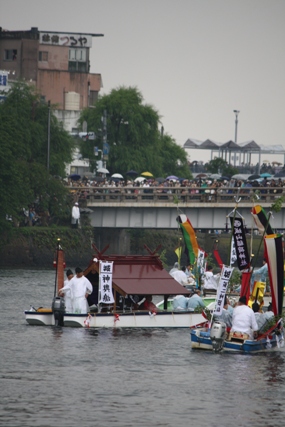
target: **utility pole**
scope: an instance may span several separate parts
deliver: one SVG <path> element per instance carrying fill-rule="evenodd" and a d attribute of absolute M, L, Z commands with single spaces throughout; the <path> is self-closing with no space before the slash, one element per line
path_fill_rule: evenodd
<path fill-rule="evenodd" d="M 50 163 L 50 101 L 48 101 L 48 133 L 47 150 L 47 169 L 49 173 Z"/>
<path fill-rule="evenodd" d="M 109 147 L 107 143 L 107 112 L 108 111 L 104 110 L 103 121 L 103 167 L 106 168 L 106 161 L 108 158 Z"/>
<path fill-rule="evenodd" d="M 235 141 L 233 142 L 237 143 L 237 139 L 238 123 L 238 114 L 241 112 L 238 110 L 233 110 L 233 111 L 235 114 L 236 119 L 235 120 Z"/>

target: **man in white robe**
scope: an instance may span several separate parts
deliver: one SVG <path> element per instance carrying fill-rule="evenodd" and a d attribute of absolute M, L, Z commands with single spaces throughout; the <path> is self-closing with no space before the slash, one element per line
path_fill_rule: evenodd
<path fill-rule="evenodd" d="M 76 276 L 70 280 L 68 285 L 70 289 L 71 293 L 72 302 L 73 308 L 73 313 L 88 313 L 89 307 L 87 300 L 88 295 L 92 294 L 93 287 L 89 280 L 83 275 L 83 270 L 77 266 L 75 270 Z"/>
<path fill-rule="evenodd" d="M 183 286 L 186 286 L 188 283 L 188 279 L 184 271 L 182 270 L 176 270 L 170 273 L 170 275 L 179 283 Z"/>
<path fill-rule="evenodd" d="M 254 339 L 257 336 L 258 326 L 254 313 L 252 309 L 246 305 L 246 297 L 242 296 L 239 300 L 238 305 L 234 309 L 232 319 L 232 325 L 231 332 L 239 332 L 243 333 L 248 334 L 250 339 Z"/>
<path fill-rule="evenodd" d="M 203 280 L 204 284 L 203 285 L 203 290 L 205 295 L 205 290 L 209 290 L 216 291 L 218 287 L 219 277 L 220 279 L 220 274 L 214 275 L 213 272 L 213 267 L 209 265 L 206 272 L 204 273 Z"/>
<path fill-rule="evenodd" d="M 72 208 L 71 217 L 71 223 L 73 228 L 78 228 L 80 224 L 80 211 L 78 203 L 76 202 Z"/>
<path fill-rule="evenodd" d="M 64 295 L 65 307 L 65 311 L 69 313 L 72 313 L 73 311 L 72 303 L 71 292 L 69 285 L 70 280 L 74 277 L 74 274 L 73 273 L 69 268 L 66 273 L 67 278 L 64 282 L 64 287 L 60 289 L 59 294 L 63 294 Z"/>

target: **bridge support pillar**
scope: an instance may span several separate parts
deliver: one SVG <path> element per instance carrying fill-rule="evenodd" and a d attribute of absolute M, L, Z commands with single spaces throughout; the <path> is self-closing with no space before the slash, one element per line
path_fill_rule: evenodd
<path fill-rule="evenodd" d="M 108 252 L 108 254 L 113 253 L 111 254 L 129 255 L 131 251 L 130 246 L 130 236 L 126 229 L 103 228 L 99 228 L 94 228 L 94 242 L 96 246 L 99 250 L 103 250 L 105 246 L 110 245 Z"/>

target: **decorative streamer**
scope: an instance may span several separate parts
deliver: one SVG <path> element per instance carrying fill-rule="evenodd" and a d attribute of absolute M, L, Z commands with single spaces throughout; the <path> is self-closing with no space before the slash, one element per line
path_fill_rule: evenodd
<path fill-rule="evenodd" d="M 190 221 L 185 214 L 180 214 L 176 219 L 180 226 L 183 235 L 186 248 L 186 253 L 189 260 L 190 264 L 194 265 L 195 262 L 198 256 L 198 251 L 199 249 L 195 231 Z"/>
<path fill-rule="evenodd" d="M 271 291 L 272 299 L 272 309 L 275 315 L 282 315 L 283 302 L 284 284 L 283 285 L 284 277 L 284 262 L 283 258 L 282 237 L 280 234 L 273 234 L 265 236 L 264 240 L 265 248 L 265 256 L 267 260 L 268 268 L 269 279 Z"/>
<path fill-rule="evenodd" d="M 263 234 L 266 227 L 266 231 L 265 234 L 270 235 L 270 234 L 274 234 L 274 232 L 269 223 L 269 221 L 266 213 L 263 208 L 259 205 L 255 205 L 252 209 L 251 213 L 252 213 L 254 220 L 255 223 L 261 235 L 262 234 Z"/>

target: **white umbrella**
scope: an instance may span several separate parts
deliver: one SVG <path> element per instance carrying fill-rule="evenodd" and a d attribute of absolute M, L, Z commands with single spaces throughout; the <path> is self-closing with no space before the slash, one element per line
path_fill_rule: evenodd
<path fill-rule="evenodd" d="M 219 174 L 212 174 L 211 173 L 210 178 L 215 179 L 220 179 L 221 177 L 221 175 Z"/>
<path fill-rule="evenodd" d="M 141 176 L 139 177 L 138 177 L 133 181 L 137 182 L 141 182 L 145 180 L 146 180 L 146 178 Z"/>
<path fill-rule="evenodd" d="M 124 179 L 124 178 L 121 174 L 117 173 L 114 174 L 110 177 L 113 178 Z"/>
<path fill-rule="evenodd" d="M 231 177 L 232 179 L 243 180 L 247 180 L 250 175 L 248 174 L 236 174 Z"/>
<path fill-rule="evenodd" d="M 105 168 L 103 167 L 98 169 L 97 168 L 97 172 L 107 174 L 111 173 Z"/>

